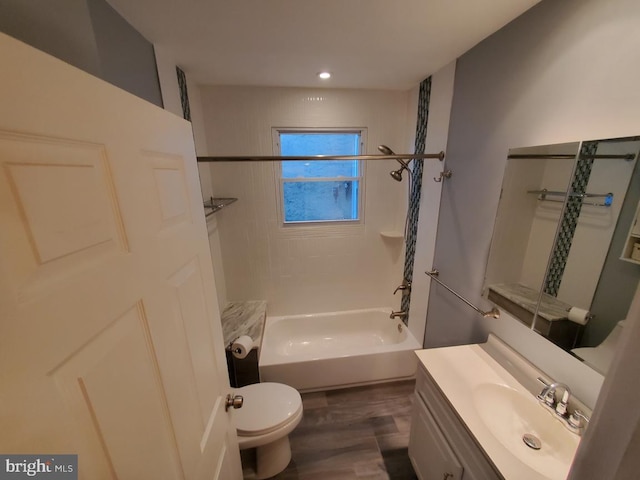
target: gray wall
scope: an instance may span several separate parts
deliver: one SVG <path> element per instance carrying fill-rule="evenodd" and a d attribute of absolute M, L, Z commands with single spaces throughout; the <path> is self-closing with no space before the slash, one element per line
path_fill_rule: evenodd
<path fill-rule="evenodd" d="M 100 63 L 88 6 L 86 0 L 0 0 L 0 31 L 31 45 L 96 76 L 100 76 Z"/>
<path fill-rule="evenodd" d="M 101 67 L 101 78 L 150 102 L 162 107 L 161 94 L 156 65 L 153 45 L 128 23 L 104 0 L 87 0 Z"/>
<path fill-rule="evenodd" d="M 439 219 L 434 266 L 440 270 L 440 279 L 483 308 L 490 306 L 480 297 L 508 148 L 600 138 L 631 136 L 640 134 L 640 91 L 635 83 L 640 76 L 640 62 L 635 61 L 640 50 L 640 30 L 636 27 L 640 14 L 640 3 L 635 0 L 543 0 L 542 2 L 462 56 L 457 65 L 446 165 L 455 173 L 443 186 L 441 211 Z M 474 312 L 441 288 L 431 288 L 425 340 L 426 347 L 482 342 L 489 332 L 495 332 L 542 369 L 560 380 L 566 380 L 588 404 L 593 405 L 602 379 L 582 369 L 580 364 L 539 336 L 508 319 L 482 321 Z"/>
<path fill-rule="evenodd" d="M 446 163 L 455 174 L 444 184 L 434 264 L 441 272 L 440 279 L 483 307 L 489 306 L 480 296 L 508 148 L 591 139 L 640 135 L 640 90 L 637 86 L 640 70 L 638 55 L 640 51 L 640 3 L 636 0 L 544 0 L 535 7 L 475 47 L 458 60 Z M 638 438 L 640 386 L 638 382 L 640 359 L 640 308 L 637 302 L 627 333 L 627 343 L 620 349 L 597 402 L 597 376 L 568 355 L 511 318 L 482 321 L 474 312 L 440 288 L 431 288 L 424 345 L 432 346 L 483 341 L 488 332 L 495 332 L 531 361 L 552 376 L 569 384 L 578 396 L 596 408 L 593 422 L 579 450 L 572 480 L 635 478 L 640 467 L 634 439 Z"/>
<path fill-rule="evenodd" d="M 441 273 L 441 279 L 482 307 L 490 306 L 480 297 L 507 152 L 511 147 L 552 144 L 579 140 L 640 135 L 640 90 L 636 85 L 640 74 L 640 28 L 640 3 L 636 0 L 543 0 L 542 2 L 462 56 L 457 65 L 446 164 L 454 173 L 452 179 L 444 183 L 434 265 Z M 581 443 L 569 478 L 579 480 L 636 479 L 640 466 L 638 451 L 640 432 L 640 297 L 637 292 L 624 339 L 598 397 L 601 377 L 515 320 L 506 317 L 485 321 L 441 288 L 431 288 L 424 345 L 432 346 L 483 341 L 488 332 L 494 332 L 549 375 L 570 385 L 578 397 L 595 408 L 590 428 Z"/>
<path fill-rule="evenodd" d="M 42 50 L 110 83 L 161 107 L 162 101 L 155 63 L 153 46 L 103 0 L 0 0 L 0 31 Z"/>
<path fill-rule="evenodd" d="M 626 318 L 628 309 L 631 302 L 640 278 L 640 266 L 619 260 L 628 235 L 630 226 L 633 221 L 640 197 L 640 161 L 635 167 L 611 243 L 602 272 L 598 286 L 595 292 L 591 310 L 598 321 L 588 322 L 580 345 L 595 346 L 602 342 L 612 330 L 618 321 Z"/>

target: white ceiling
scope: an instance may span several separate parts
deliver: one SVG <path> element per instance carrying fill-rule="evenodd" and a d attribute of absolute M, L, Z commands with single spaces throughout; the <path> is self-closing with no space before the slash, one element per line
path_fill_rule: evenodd
<path fill-rule="evenodd" d="M 409 89 L 536 4 L 540 0 L 225 0 L 107 0 L 119 13 L 151 42 L 166 49 L 193 80 L 200 84 L 227 85 L 293 86 L 349 88 Z M 328 81 L 322 81 L 315 75 L 322 70 L 329 70 L 334 76 Z"/>

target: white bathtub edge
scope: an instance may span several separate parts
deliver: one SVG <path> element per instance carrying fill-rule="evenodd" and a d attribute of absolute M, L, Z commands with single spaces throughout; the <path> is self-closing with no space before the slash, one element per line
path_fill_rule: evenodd
<path fill-rule="evenodd" d="M 403 350 L 394 352 L 376 353 L 338 358 L 328 358 L 320 360 L 261 366 L 259 367 L 261 381 L 266 382 L 270 381 L 284 383 L 302 391 L 312 391 L 325 390 L 414 378 L 417 367 L 417 357 L 413 350 Z"/>

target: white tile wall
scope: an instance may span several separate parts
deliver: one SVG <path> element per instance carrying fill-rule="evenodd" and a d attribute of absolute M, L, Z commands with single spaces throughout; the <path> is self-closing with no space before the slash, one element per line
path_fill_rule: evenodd
<path fill-rule="evenodd" d="M 391 294 L 402 278 L 403 241 L 383 241 L 379 231 L 403 229 L 406 204 L 406 182 L 398 183 L 389 178 L 389 172 L 396 167 L 394 161 L 374 161 L 366 165 L 365 220 L 363 227 L 308 231 L 285 229 L 278 224 L 274 165 L 270 163 L 231 163 L 211 165 L 211 175 L 214 195 L 236 197 L 240 200 L 217 214 L 228 300 L 266 299 L 270 314 L 289 314 L 344 310 L 377 306 L 388 307 L 395 303 Z M 410 96 L 408 92 L 386 91 L 234 87 L 201 87 L 201 94 L 209 155 L 272 155 L 272 127 L 367 127 L 366 153 L 377 153 L 376 145 L 385 144 L 397 151 L 404 151 L 412 130 L 408 116 Z"/>
<path fill-rule="evenodd" d="M 559 222 L 562 209 L 562 203 L 536 201 L 532 217 L 530 217 L 531 226 L 523 263 L 523 267 L 519 281 L 535 289 L 539 289 L 543 282 L 549 257 L 552 251 L 557 227 Z M 554 191 L 564 191 L 569 187 L 574 160 L 550 160 L 544 161 L 544 171 L 540 184 L 534 188 L 541 189 L 545 188 Z M 532 198 L 536 196 L 531 193 Z"/>

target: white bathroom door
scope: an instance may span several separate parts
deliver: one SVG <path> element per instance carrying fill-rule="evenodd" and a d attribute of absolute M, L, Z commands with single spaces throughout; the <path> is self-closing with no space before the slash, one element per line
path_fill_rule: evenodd
<path fill-rule="evenodd" d="M 0 339 L 0 454 L 77 454 L 81 479 L 222 479 L 241 479 L 241 468 L 232 411 L 225 412 L 224 401 L 229 390 L 216 295 L 190 125 L 171 114 L 11 38 L 0 34 Z"/>

